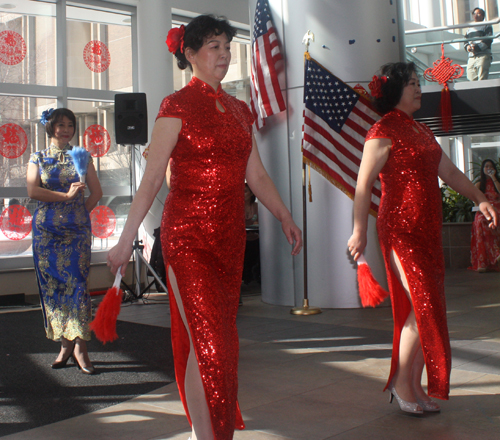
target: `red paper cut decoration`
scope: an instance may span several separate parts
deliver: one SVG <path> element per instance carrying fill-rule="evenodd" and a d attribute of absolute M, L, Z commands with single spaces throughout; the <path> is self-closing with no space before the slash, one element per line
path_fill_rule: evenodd
<path fill-rule="evenodd" d="M 94 236 L 102 239 L 107 238 L 112 235 L 115 229 L 116 223 L 116 218 L 114 213 L 109 207 L 105 206 L 98 206 L 92 210 L 90 214 L 92 232 Z"/>
<path fill-rule="evenodd" d="M 32 216 L 28 210 L 21 205 L 11 205 L 2 212 L 0 219 L 0 228 L 3 234 L 8 238 L 12 240 L 20 240 L 26 237 L 31 231 Z"/>
<path fill-rule="evenodd" d="M 457 64 L 452 64 L 452 59 L 444 57 L 444 45 L 442 42 L 441 47 L 442 54 L 441 58 L 433 63 L 433 68 L 426 69 L 424 73 L 424 77 L 427 81 L 436 82 L 444 86 L 442 90 L 440 106 L 443 130 L 447 132 L 452 129 L 452 123 L 451 100 L 448 86 L 448 82 L 461 77 L 463 74 L 463 68 Z"/>
<path fill-rule="evenodd" d="M 19 157 L 26 151 L 28 140 L 26 133 L 21 126 L 13 123 L 8 123 L 0 126 L 0 154 L 9 159 L 13 159 Z"/>
<path fill-rule="evenodd" d="M 85 131 L 83 140 L 85 149 L 94 157 L 102 157 L 109 151 L 111 143 L 111 139 L 109 133 L 105 128 L 97 124 L 95 124 L 88 127 Z"/>
<path fill-rule="evenodd" d="M 105 44 L 97 40 L 93 40 L 86 44 L 84 49 L 83 54 L 84 61 L 87 67 L 92 71 L 96 73 L 101 73 L 105 71 L 109 68 L 110 64 L 110 52 Z"/>
<path fill-rule="evenodd" d="M 7 65 L 14 65 L 18 64 L 23 61 L 26 55 L 26 44 L 22 36 L 18 33 L 9 29 L 4 31 L 0 32 L 0 62 Z"/>

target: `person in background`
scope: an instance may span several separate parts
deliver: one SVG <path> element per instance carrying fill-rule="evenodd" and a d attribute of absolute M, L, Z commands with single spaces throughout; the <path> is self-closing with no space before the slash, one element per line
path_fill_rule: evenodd
<path fill-rule="evenodd" d="M 442 248 L 442 204 L 438 176 L 462 194 L 476 202 L 493 229 L 497 224 L 497 213 L 484 196 L 442 151 L 430 128 L 413 120 L 413 113 L 420 108 L 422 95 L 414 63 L 390 63 L 381 67 L 381 76 L 374 76 L 370 84 L 375 106 L 383 116 L 367 133 L 354 198 L 354 231 L 348 242 L 348 248 L 355 261 L 361 256 L 367 245 L 367 228 L 372 186 L 380 175 L 382 193 L 377 220 L 377 232 L 385 263 L 391 297 L 394 322 L 394 331 L 391 369 L 386 387 L 397 401 L 402 411 L 413 414 L 440 411 L 440 407 L 430 396 L 448 400 L 451 368 L 451 350 L 447 325 L 444 286 L 444 260 Z M 421 383 L 424 363 L 427 369 L 428 394 L 423 388 Z"/>
<path fill-rule="evenodd" d="M 80 370 L 86 374 L 94 374 L 95 370 L 88 356 L 86 341 L 90 340 L 91 303 L 88 286 L 91 252 L 91 226 L 89 213 L 95 207 L 102 196 L 102 192 L 95 168 L 91 159 L 87 167 L 86 183 L 81 183 L 72 158 L 69 152 L 72 148 L 69 143 L 75 134 L 76 118 L 71 110 L 65 108 L 43 111 L 42 120 L 51 143 L 47 149 L 33 153 L 30 158 L 27 173 L 27 188 L 29 197 L 39 202 L 33 217 L 33 254 L 47 338 L 61 342 L 61 350 L 51 368 L 57 369 L 64 368 L 72 354 Z M 89 198 L 84 199 L 84 191 L 86 187 L 90 192 Z"/>
<path fill-rule="evenodd" d="M 500 230 L 489 228 L 487 220 L 482 212 L 477 212 L 472 226 L 471 241 L 471 266 L 469 269 L 479 272 L 496 271 L 500 271 L 499 263 L 500 261 Z M 491 204 L 498 210 L 500 210 L 500 186 L 498 172 L 496 165 L 492 160 L 486 159 L 481 163 L 480 180 L 476 183 L 476 187 L 483 192 Z"/>
<path fill-rule="evenodd" d="M 464 37 L 470 41 L 464 42 L 464 47 L 468 54 L 467 73 L 468 80 L 473 81 L 488 79 L 489 71 L 492 60 L 492 55 L 491 51 L 492 39 L 481 39 L 481 37 L 493 36 L 493 29 L 491 25 L 478 26 L 470 27 Z M 485 17 L 485 11 L 477 6 L 472 12 L 474 22 L 478 23 L 484 21 Z"/>
<path fill-rule="evenodd" d="M 168 33 L 167 44 L 181 69 L 191 68 L 194 76 L 187 86 L 163 100 L 153 131 L 145 173 L 133 201 L 127 221 L 118 243 L 108 254 L 108 264 L 113 274 L 120 269 L 124 274 L 132 253 L 132 243 L 140 225 L 165 179 L 167 166 L 171 157 L 170 191 L 165 203 L 161 227 L 161 241 L 166 262 L 172 325 L 172 341 L 177 382 L 184 407 L 192 427 L 191 440 L 231 440 L 235 429 L 243 429 L 244 425 L 237 402 L 239 345 L 236 320 L 242 277 L 244 250 L 246 240 L 244 190 L 245 178 L 257 198 L 280 222 L 294 255 L 298 254 L 302 246 L 301 231 L 296 225 L 262 164 L 252 130 L 253 118 L 247 105 L 221 90 L 221 82 L 227 73 L 231 59 L 230 44 L 236 30 L 224 19 L 208 15 L 195 17 L 186 27 L 174 28 Z"/>

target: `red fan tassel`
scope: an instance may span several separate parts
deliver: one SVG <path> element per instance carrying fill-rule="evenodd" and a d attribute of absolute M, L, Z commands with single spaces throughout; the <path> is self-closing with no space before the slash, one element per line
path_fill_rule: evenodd
<path fill-rule="evenodd" d="M 357 274 L 359 293 L 363 307 L 374 307 L 381 303 L 385 298 L 389 296 L 389 293 L 381 287 L 374 277 L 363 255 L 358 260 L 358 265 Z"/>
<path fill-rule="evenodd" d="M 440 112 L 441 112 L 442 128 L 445 132 L 451 131 L 453 127 L 452 117 L 451 98 L 449 89 L 447 83 L 441 91 Z"/>
<path fill-rule="evenodd" d="M 107 342 L 111 342 L 117 339 L 116 326 L 117 318 L 119 314 L 123 295 L 123 291 L 119 288 L 122 276 L 121 275 L 121 266 L 117 272 L 113 286 L 109 289 L 99 306 L 96 313 L 95 318 L 90 324 L 90 327 L 94 332 L 97 338 L 104 344 Z"/>

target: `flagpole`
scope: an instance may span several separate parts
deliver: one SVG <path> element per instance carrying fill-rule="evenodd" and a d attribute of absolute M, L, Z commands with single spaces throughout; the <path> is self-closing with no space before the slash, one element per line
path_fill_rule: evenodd
<path fill-rule="evenodd" d="M 306 202 L 307 200 L 306 180 L 306 165 L 303 160 L 302 169 L 302 190 L 303 212 L 303 249 L 304 271 L 304 298 L 302 307 L 296 307 L 291 309 L 290 313 L 296 315 L 314 315 L 322 312 L 320 308 L 309 306 L 308 293 L 308 276 L 307 253 L 307 207 Z"/>
<path fill-rule="evenodd" d="M 307 200 L 306 177 L 306 165 L 304 161 L 302 161 L 302 192 L 303 214 L 303 244 L 304 278 L 304 298 L 302 307 L 296 307 L 291 309 L 290 313 L 296 315 L 314 315 L 322 312 L 320 308 L 309 306 L 308 291 L 308 272 L 307 249 Z M 306 52 L 308 52 L 309 44 L 311 40 L 314 41 L 314 35 L 309 29 L 304 37 L 303 42 L 306 46 Z"/>

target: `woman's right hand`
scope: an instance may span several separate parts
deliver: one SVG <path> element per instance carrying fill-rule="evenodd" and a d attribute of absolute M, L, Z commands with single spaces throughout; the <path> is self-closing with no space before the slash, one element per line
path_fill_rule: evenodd
<path fill-rule="evenodd" d="M 113 275 L 116 275 L 117 270 L 121 267 L 121 273 L 123 277 L 126 271 L 127 265 L 130 260 L 133 250 L 132 244 L 124 243 L 120 240 L 108 253 L 107 260 L 107 264 L 111 271 Z"/>
<path fill-rule="evenodd" d="M 347 245 L 348 243 L 348 249 L 350 253 L 353 257 L 356 262 L 361 255 L 362 255 L 366 247 L 367 243 L 367 234 L 359 232 L 353 231 L 353 233 L 349 239 Z"/>
<path fill-rule="evenodd" d="M 66 193 L 67 195 L 68 200 L 73 200 L 79 193 L 84 192 L 84 191 L 86 187 L 85 183 L 77 182 L 73 182 L 70 187 L 69 191 Z"/>

